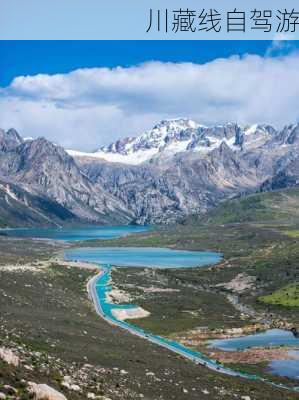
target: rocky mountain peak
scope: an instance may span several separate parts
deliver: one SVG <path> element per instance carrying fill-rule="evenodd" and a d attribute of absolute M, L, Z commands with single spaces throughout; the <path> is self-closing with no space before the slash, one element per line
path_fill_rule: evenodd
<path fill-rule="evenodd" d="M 11 150 L 15 148 L 23 142 L 23 140 L 16 130 L 11 128 L 7 131 L 0 129 L 0 151 L 7 151 Z"/>
<path fill-rule="evenodd" d="M 157 124 L 151 129 L 136 137 L 130 137 L 116 141 L 108 146 L 102 146 L 96 153 L 82 153 L 69 151 L 69 154 L 76 157 L 81 155 L 96 158 L 100 158 L 109 162 L 114 162 L 133 165 L 140 164 L 152 160 L 160 160 L 167 159 L 179 153 L 186 152 L 194 152 L 206 154 L 218 147 L 224 142 L 234 151 L 248 151 L 262 146 L 274 136 L 278 133 L 272 126 L 259 124 L 251 125 L 243 127 L 234 122 L 208 127 L 199 124 L 189 119 L 179 118 L 180 119 L 163 120 Z"/>
<path fill-rule="evenodd" d="M 44 138 L 22 140 L 15 130 L 6 131 L 0 130 L 0 178 L 4 181 L 0 196 L 5 207 L 13 201 L 22 202 L 20 207 L 25 210 L 28 199 L 31 208 L 27 210 L 30 219 L 37 203 L 37 218 L 39 220 L 45 206 L 46 217 L 54 215 L 58 223 L 64 218 L 93 222 L 120 222 L 155 223 L 174 222 L 190 214 L 202 213 L 227 198 L 252 191 L 297 185 L 299 181 L 299 124 L 289 125 L 279 131 L 269 125 L 261 124 L 242 126 L 233 122 L 209 127 L 203 126 L 187 119 L 162 120 L 152 128 L 139 136 L 121 139 L 92 153 L 68 152 Z M 13 192 L 11 184 L 15 184 Z"/>
<path fill-rule="evenodd" d="M 38 139 L 23 142 L 22 148 L 20 148 L 20 152 L 26 152 L 29 158 L 34 158 L 46 156 L 46 157 L 53 156 L 58 157 L 62 159 L 70 159 L 70 157 L 66 151 L 62 147 L 55 144 L 43 137 L 36 138 Z"/>
<path fill-rule="evenodd" d="M 181 141 L 191 137 L 191 133 L 200 126 L 193 121 L 188 119 L 174 119 L 172 120 L 163 120 L 157 124 L 151 129 L 145 132 L 141 135 L 137 137 L 131 137 L 120 140 L 108 146 L 104 146 L 99 149 L 99 152 L 110 153 L 117 153 L 125 155 L 141 150 L 151 149 L 154 148 L 159 149 L 174 140 Z"/>
<path fill-rule="evenodd" d="M 176 118 L 178 119 L 173 119 L 163 120 L 154 126 L 152 130 L 148 131 L 149 134 L 153 134 L 155 132 L 160 132 L 161 135 L 166 134 L 177 133 L 181 131 L 183 131 L 187 129 L 196 129 L 200 127 L 200 125 L 194 121 L 190 119 L 184 118 Z"/>
<path fill-rule="evenodd" d="M 23 140 L 16 130 L 14 128 L 10 128 L 6 133 L 7 136 L 13 140 L 14 140 L 19 143 L 22 143 Z"/>
<path fill-rule="evenodd" d="M 201 126 L 189 119 L 178 118 L 180 119 L 163 120 L 156 125 L 151 129 L 136 137 L 130 137 L 119 140 L 107 146 L 102 146 L 96 153 L 84 153 L 68 151 L 72 156 L 86 156 L 96 158 L 101 158 L 107 161 L 136 165 L 149 160 L 159 153 L 163 153 L 164 150 L 171 151 L 175 154 L 183 149 L 186 150 L 187 146 L 194 135 L 198 134 L 197 131 Z"/>
<path fill-rule="evenodd" d="M 30 202 L 35 202 L 38 216 L 45 215 L 42 219 L 45 223 L 49 215 L 54 216 L 60 220 L 63 217 L 85 221 L 102 223 L 107 222 L 129 222 L 133 217 L 121 202 L 103 189 L 100 184 L 93 185 L 87 176 L 82 172 L 73 158 L 61 147 L 40 136 L 36 139 L 22 142 L 11 151 L 0 152 L 0 177 L 5 182 L 13 183 L 17 189 L 22 195 L 18 196 L 14 195 L 10 189 L 4 185 L 1 196 L 9 200 L 13 197 L 15 201 L 21 202 L 20 208 L 28 207 L 28 214 L 32 213 Z M 44 204 L 45 210 L 41 210 Z"/>
<path fill-rule="evenodd" d="M 285 144 L 291 144 L 298 143 L 299 141 L 299 124 L 295 124 L 290 126 L 285 129 L 285 134 L 286 134 L 284 138 L 285 140 L 284 139 Z"/>

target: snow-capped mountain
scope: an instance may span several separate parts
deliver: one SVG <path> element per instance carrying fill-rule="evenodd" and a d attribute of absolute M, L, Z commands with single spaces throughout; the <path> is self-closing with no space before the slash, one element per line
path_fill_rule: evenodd
<path fill-rule="evenodd" d="M 86 156 L 103 159 L 110 162 L 117 162 L 134 165 L 142 163 L 149 160 L 156 155 L 164 151 L 169 151 L 174 154 L 178 152 L 186 150 L 190 142 L 200 126 L 191 120 L 183 119 L 176 119 L 174 120 L 166 120 L 162 121 L 150 130 L 137 137 L 130 137 L 123 139 L 121 139 L 107 146 L 100 147 L 99 150 L 93 153 L 84 153 L 72 151 L 67 151 L 74 156 Z"/>
<path fill-rule="evenodd" d="M 123 202 L 134 214 L 138 223 L 172 222 L 191 213 L 195 214 L 204 212 L 226 198 L 257 190 L 280 187 L 284 185 L 293 185 L 299 182 L 299 125 L 290 125 L 280 131 L 269 125 L 261 124 L 242 126 L 232 123 L 207 127 L 186 119 L 176 119 L 159 123 L 152 129 L 139 136 L 120 140 L 91 154 L 71 153 L 86 175 L 95 183 L 99 183 L 108 191 Z"/>
<path fill-rule="evenodd" d="M 217 148 L 224 142 L 233 150 L 250 149 L 258 147 L 264 144 L 276 131 L 271 126 L 263 125 L 256 125 L 241 127 L 234 123 L 230 123 L 213 127 L 206 127 L 188 119 L 174 119 L 172 120 L 164 120 L 149 130 L 137 137 L 130 137 L 118 140 L 110 145 L 100 147 L 99 150 L 93 153 L 86 153 L 69 150 L 68 153 L 75 157 L 88 157 L 102 159 L 106 161 L 133 165 L 137 165 L 158 157 L 168 158 L 177 154 L 188 151 L 192 152 L 207 153 Z"/>
<path fill-rule="evenodd" d="M 243 126 L 233 123 L 208 127 L 187 119 L 176 119 L 161 122 L 140 136 L 122 139 L 93 153 L 67 151 L 43 138 L 25 140 L 14 130 L 4 131 L 0 129 L 0 225 L 3 220 L 13 224 L 64 224 L 69 222 L 98 223 L 168 223 L 180 220 L 191 214 L 202 214 L 225 199 L 252 192 L 293 186 L 299 184 L 299 124 L 289 125 L 279 131 L 269 125 L 257 125 Z"/>

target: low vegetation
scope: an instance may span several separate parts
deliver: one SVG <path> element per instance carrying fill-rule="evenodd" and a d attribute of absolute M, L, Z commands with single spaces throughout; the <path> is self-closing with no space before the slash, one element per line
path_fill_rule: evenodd
<path fill-rule="evenodd" d="M 213 268 L 166 270 L 158 272 L 168 282 L 175 282 L 198 291 L 199 297 L 203 291 L 219 295 L 219 301 L 225 296 L 232 294 L 236 296 L 238 301 L 253 308 L 257 313 L 263 312 L 273 319 L 284 319 L 299 327 L 299 313 L 286 307 L 284 303 L 261 302 L 260 298 L 271 294 L 299 280 L 299 252 L 298 239 L 295 233 L 299 230 L 299 219 L 298 212 L 299 190 L 295 188 L 271 193 L 261 193 L 237 200 L 233 200 L 220 206 L 202 219 L 194 218 L 174 227 L 161 228 L 150 232 L 113 241 L 97 242 L 88 242 L 92 246 L 162 246 L 181 249 L 217 251 L 223 253 L 223 261 Z M 226 288 L 227 284 L 244 272 L 254 279 L 254 286 L 240 293 L 235 292 Z M 267 217 L 264 221 L 261 216 L 261 210 L 267 210 Z M 150 308 L 144 299 L 143 306 Z M 154 301 L 159 302 L 158 293 Z M 201 325 L 199 318 L 197 323 Z M 212 326 L 213 317 L 210 322 Z"/>
<path fill-rule="evenodd" d="M 136 399 L 142 396 L 147 399 L 197 399 L 203 396 L 206 400 L 241 398 L 246 395 L 255 400 L 281 400 L 298 398 L 298 394 L 281 390 L 258 382 L 252 382 L 221 375 L 210 371 L 185 360 L 180 357 L 108 324 L 97 316 L 87 296 L 85 284 L 94 272 L 77 268 L 68 268 L 51 259 L 56 252 L 63 250 L 63 246 L 53 242 L 10 238 L 0 235 L 0 296 L 0 344 L 17 349 L 21 347 L 25 358 L 31 354 L 41 354 L 41 359 L 31 363 L 33 370 L 23 369 L 7 373 L 11 369 L 2 363 L 0 367 L 0 387 L 6 382 L 18 388 L 20 399 L 25 400 L 27 395 L 20 377 L 40 383 L 45 382 L 62 391 L 70 399 L 85 399 L 89 390 L 116 399 Z M 131 321 L 147 330 L 174 338 L 199 327 L 211 330 L 236 328 L 252 324 L 259 315 L 265 315 L 271 322 L 284 321 L 294 326 L 299 327 L 299 309 L 281 300 L 286 298 L 295 300 L 299 279 L 299 253 L 298 238 L 295 233 L 299 231 L 299 218 L 297 208 L 299 193 L 297 189 L 256 195 L 224 204 L 203 219 L 193 218 L 179 225 L 155 229 L 150 232 L 110 241 L 92 241 L 76 244 L 76 246 L 165 246 L 170 248 L 217 251 L 223 253 L 223 259 L 217 266 L 191 269 L 175 269 L 154 271 L 129 268 L 114 269 L 112 275 L 114 285 L 130 294 L 133 302 L 150 311 L 151 315 L 147 318 Z M 80 372 L 85 364 L 103 371 L 95 376 L 90 374 L 85 383 L 78 378 L 77 384 L 81 387 L 82 392 L 74 392 L 61 385 L 64 375 L 80 376 Z M 251 284 L 238 293 L 230 283 L 245 273 Z M 25 264 L 39 270 L 9 271 L 7 267 Z M 41 372 L 40 365 L 47 363 L 43 357 L 52 357 L 54 367 Z M 254 312 L 250 316 L 243 310 L 244 305 Z M 273 296 L 280 301 L 267 301 Z M 232 303 L 230 296 L 234 298 L 238 305 Z"/>
<path fill-rule="evenodd" d="M 269 295 L 260 297 L 259 299 L 264 303 L 269 304 L 279 305 L 289 307 L 299 307 L 299 283 L 294 283 L 280 289 Z"/>
<path fill-rule="evenodd" d="M 251 222 L 261 222 L 282 220 L 295 217 L 299 218 L 298 202 L 299 196 L 299 189 L 295 188 L 287 189 L 288 190 L 259 193 L 250 195 L 225 202 L 212 211 L 205 217 L 201 220 L 209 224 L 221 224 Z"/>
<path fill-rule="evenodd" d="M 169 274 L 164 271 L 150 270 L 145 270 L 141 273 L 139 269 L 133 268 L 118 268 L 113 271 L 112 278 L 115 285 L 120 289 L 130 294 L 131 299 L 130 303 L 136 303 L 145 309 L 150 312 L 150 316 L 131 322 L 150 332 L 166 336 L 199 327 L 207 327 L 214 329 L 239 327 L 250 321 L 248 319 L 242 320 L 240 314 L 222 294 L 218 294 L 204 290 L 199 290 L 198 287 L 186 286 L 174 278 L 176 271 L 169 271 Z"/>

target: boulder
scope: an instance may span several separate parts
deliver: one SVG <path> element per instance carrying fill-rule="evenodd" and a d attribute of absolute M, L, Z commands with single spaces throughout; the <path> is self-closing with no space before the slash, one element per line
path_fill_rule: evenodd
<path fill-rule="evenodd" d="M 33 394 L 35 400 L 67 400 L 67 398 L 61 393 L 55 389 L 51 387 L 46 384 L 38 384 L 31 382 L 28 383 L 30 393 Z"/>
<path fill-rule="evenodd" d="M 9 349 L 4 347 L 0 347 L 0 359 L 1 359 L 9 364 L 14 366 L 16 367 L 18 366 L 20 362 L 19 358 L 13 351 Z"/>

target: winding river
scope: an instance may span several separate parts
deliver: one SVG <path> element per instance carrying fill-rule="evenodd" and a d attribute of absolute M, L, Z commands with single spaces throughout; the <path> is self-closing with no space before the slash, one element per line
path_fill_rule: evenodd
<path fill-rule="evenodd" d="M 172 268 L 180 268 L 201 267 L 217 263 L 221 258 L 221 254 L 208 252 L 196 252 L 154 248 L 129 248 L 102 247 L 98 248 L 81 248 L 69 249 L 65 251 L 65 260 L 92 262 L 99 265 L 99 273 L 90 280 L 88 284 L 89 295 L 94 304 L 97 313 L 110 324 L 117 326 L 128 331 L 132 334 L 165 348 L 186 358 L 197 364 L 199 364 L 219 373 L 255 381 L 261 381 L 280 388 L 299 391 L 297 387 L 290 387 L 286 385 L 273 382 L 261 376 L 235 371 L 209 358 L 202 353 L 183 346 L 179 343 L 151 333 L 125 321 L 118 319 L 112 311 L 116 309 L 124 309 L 137 307 L 133 305 L 122 305 L 110 303 L 107 299 L 107 294 L 112 288 L 110 284 L 112 265 L 119 268 L 123 266 L 129 267 Z M 57 229 L 45 230 L 27 229 L 7 230 L 8 236 L 35 237 L 72 241 L 76 240 L 116 238 L 131 233 L 145 232 L 149 227 L 120 227 L 72 229 Z"/>

